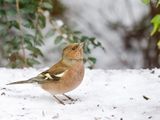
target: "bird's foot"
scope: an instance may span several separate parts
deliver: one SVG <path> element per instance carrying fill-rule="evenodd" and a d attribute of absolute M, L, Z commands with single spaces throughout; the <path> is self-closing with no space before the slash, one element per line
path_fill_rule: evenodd
<path fill-rule="evenodd" d="M 77 100 L 72 98 L 69 96 L 65 94 L 62 94 L 71 101 L 77 101 Z"/>
<path fill-rule="evenodd" d="M 53 96 L 60 104 L 65 105 L 65 103 L 59 99 L 59 98 L 54 95 Z"/>
<path fill-rule="evenodd" d="M 78 99 L 74 99 L 67 95 L 65 94 L 62 95 L 65 96 L 67 99 L 65 99 L 65 101 L 68 101 L 68 104 L 74 104 L 75 102 L 78 101 Z M 67 100 L 67 99 L 69 99 Z M 69 100 L 69 101 L 68 100 Z"/>
<path fill-rule="evenodd" d="M 65 94 L 62 95 L 65 96 L 66 98 L 61 100 L 61 99 L 58 98 L 57 96 L 53 95 L 53 96 L 60 104 L 65 105 L 65 102 L 66 104 L 74 104 L 75 102 L 78 101 L 78 99 L 74 99 Z M 67 98 L 67 99 L 66 99 Z"/>

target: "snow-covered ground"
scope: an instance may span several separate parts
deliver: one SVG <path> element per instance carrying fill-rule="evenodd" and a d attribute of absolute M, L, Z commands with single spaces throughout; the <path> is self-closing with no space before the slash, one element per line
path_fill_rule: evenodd
<path fill-rule="evenodd" d="M 154 120 L 160 120 L 160 91 L 159 93 L 160 85 L 160 70 L 156 69 L 152 70 L 100 70 L 90 70 L 86 69 L 84 80 L 78 88 L 71 92 L 67 93 L 70 97 L 78 100 L 74 103 L 70 103 L 70 101 L 65 101 L 66 105 L 59 104 L 51 95 L 44 91 L 36 85 L 22 85 L 6 86 L 5 84 L 13 81 L 25 79 L 32 77 L 36 75 L 45 69 L 40 69 L 38 70 L 30 68 L 31 69 L 12 69 L 0 68 L 0 119 L 3 120 L 52 120 L 56 119 L 61 120 L 145 120 L 149 119 Z M 66 98 L 59 96 L 62 100 Z"/>

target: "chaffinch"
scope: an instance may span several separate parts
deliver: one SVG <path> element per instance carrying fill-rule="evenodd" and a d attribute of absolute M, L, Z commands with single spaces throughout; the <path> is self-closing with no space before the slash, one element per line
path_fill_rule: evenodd
<path fill-rule="evenodd" d="M 82 82 L 84 74 L 83 54 L 83 43 L 74 43 L 69 45 L 63 49 L 62 57 L 60 61 L 47 70 L 39 74 L 35 77 L 31 78 L 27 80 L 14 82 L 7 84 L 8 85 L 18 84 L 31 83 L 38 83 L 41 87 L 43 89 L 47 91 L 52 94 L 54 98 L 58 100 L 61 104 L 64 104 L 64 102 L 57 98 L 56 94 L 61 94 L 68 98 L 68 99 L 73 100 L 73 99 L 66 95 L 64 93 L 68 92 L 74 89 Z"/>

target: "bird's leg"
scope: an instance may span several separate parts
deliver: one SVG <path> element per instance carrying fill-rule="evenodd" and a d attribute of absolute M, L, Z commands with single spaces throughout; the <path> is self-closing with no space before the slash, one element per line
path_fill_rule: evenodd
<path fill-rule="evenodd" d="M 54 94 L 53 96 L 60 104 L 65 105 L 64 102 L 62 102 L 59 98 L 58 100 L 58 96 L 57 98 Z"/>
<path fill-rule="evenodd" d="M 65 97 L 72 101 L 76 101 L 74 99 L 65 94 L 63 94 Z"/>

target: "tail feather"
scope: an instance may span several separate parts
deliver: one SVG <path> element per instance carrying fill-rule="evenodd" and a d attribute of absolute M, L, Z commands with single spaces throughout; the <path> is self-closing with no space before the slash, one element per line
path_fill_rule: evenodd
<path fill-rule="evenodd" d="M 21 84 L 31 83 L 36 82 L 31 79 L 27 80 L 25 80 L 13 82 L 6 84 L 7 85 L 8 85 Z"/>

